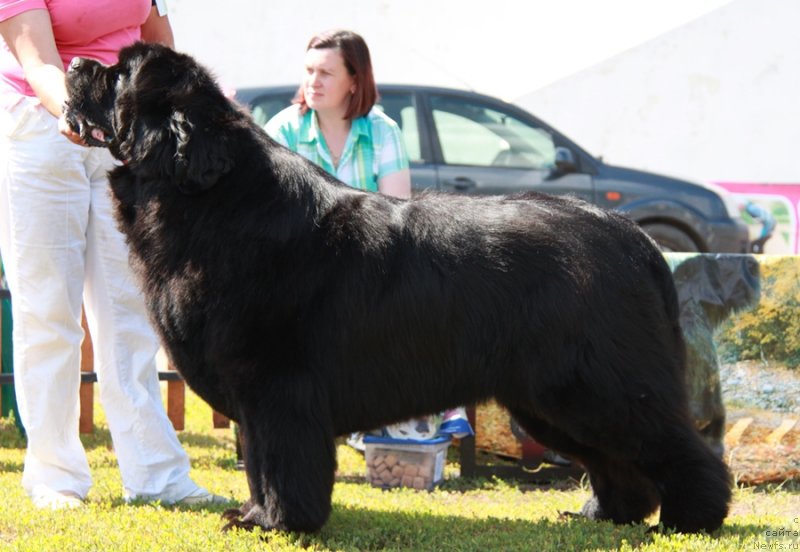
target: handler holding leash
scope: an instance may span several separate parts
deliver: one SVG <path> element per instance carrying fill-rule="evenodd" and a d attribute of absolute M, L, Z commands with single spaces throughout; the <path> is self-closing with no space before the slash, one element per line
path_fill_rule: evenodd
<path fill-rule="evenodd" d="M 79 136 L 70 130 L 62 118 L 62 106 L 67 98 L 64 70 L 74 56 L 85 56 L 108 64 L 115 63 L 119 49 L 140 39 L 173 45 L 172 31 L 162 6 L 149 0 L 0 0 L 0 167 L 0 246 L 12 299 L 15 386 L 21 418 L 28 440 L 22 484 L 36 506 L 53 509 L 80 506 L 92 484 L 86 454 L 78 435 L 82 302 L 94 341 L 95 361 L 102 405 L 107 416 L 127 498 L 194 504 L 226 501 L 195 484 L 189 477 L 190 464 L 163 409 L 155 362 L 158 342 L 148 322 L 141 296 L 128 265 L 126 245 L 113 220 L 106 174 L 114 163 L 107 149 L 85 147 Z"/>

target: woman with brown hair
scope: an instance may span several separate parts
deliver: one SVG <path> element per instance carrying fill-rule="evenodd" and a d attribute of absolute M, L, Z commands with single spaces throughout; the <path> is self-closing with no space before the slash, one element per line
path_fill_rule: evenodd
<path fill-rule="evenodd" d="M 309 42 L 305 57 L 305 76 L 291 106 L 274 116 L 264 128 L 272 138 L 318 165 L 350 186 L 369 191 L 376 191 L 396 197 L 410 197 L 411 189 L 408 159 L 401 132 L 397 124 L 374 106 L 378 98 L 369 50 L 363 38 L 352 31 L 336 30 L 315 35 Z"/>

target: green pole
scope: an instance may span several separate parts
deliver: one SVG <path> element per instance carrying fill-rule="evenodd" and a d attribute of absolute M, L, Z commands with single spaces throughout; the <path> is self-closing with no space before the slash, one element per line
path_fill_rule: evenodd
<path fill-rule="evenodd" d="M 13 351 L 12 334 L 13 324 L 11 312 L 11 299 L 5 284 L 4 274 L 2 272 L 2 264 L 0 264 L 0 276 L 2 279 L 2 289 L 0 289 L 0 302 L 2 309 L 2 352 L 0 359 L 2 366 L 2 373 L 13 373 Z M 13 412 L 16 425 L 19 430 L 24 433 L 19 414 L 13 385 L 2 385 L 0 392 L 0 416 L 7 417 Z"/>

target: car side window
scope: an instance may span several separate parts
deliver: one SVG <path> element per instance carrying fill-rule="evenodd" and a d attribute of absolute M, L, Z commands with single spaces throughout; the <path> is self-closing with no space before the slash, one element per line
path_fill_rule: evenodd
<path fill-rule="evenodd" d="M 282 110 L 291 105 L 291 100 L 294 94 L 282 94 L 278 95 L 267 95 L 256 98 L 252 103 L 251 114 L 256 123 L 262 127 L 275 115 Z"/>
<path fill-rule="evenodd" d="M 493 107 L 451 96 L 433 95 L 431 99 L 433 118 L 445 164 L 542 170 L 552 168 L 555 164 L 555 146 L 550 133 Z"/>
<path fill-rule="evenodd" d="M 377 107 L 383 110 L 385 114 L 395 121 L 399 125 L 403 135 L 404 141 L 410 162 L 422 162 L 420 137 L 417 119 L 417 110 L 413 95 L 410 93 L 390 93 L 382 93 Z"/>
<path fill-rule="evenodd" d="M 417 109 L 413 94 L 409 93 L 389 93 L 382 95 L 376 107 L 382 110 L 400 126 L 407 151 L 411 162 L 422 162 L 420 137 L 417 119 Z M 290 105 L 293 94 L 270 94 L 258 97 L 251 102 L 251 113 L 253 118 L 258 125 L 263 127 L 273 116 Z"/>

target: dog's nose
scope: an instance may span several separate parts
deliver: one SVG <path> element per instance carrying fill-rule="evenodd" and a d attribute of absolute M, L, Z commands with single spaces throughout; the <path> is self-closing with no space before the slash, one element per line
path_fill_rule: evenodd
<path fill-rule="evenodd" d="M 84 60 L 82 58 L 78 57 L 74 57 L 70 62 L 68 68 L 68 70 L 74 70 L 76 69 L 81 65 Z"/>

